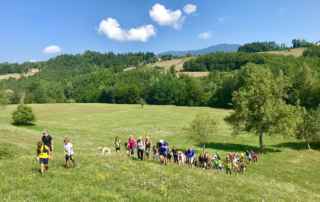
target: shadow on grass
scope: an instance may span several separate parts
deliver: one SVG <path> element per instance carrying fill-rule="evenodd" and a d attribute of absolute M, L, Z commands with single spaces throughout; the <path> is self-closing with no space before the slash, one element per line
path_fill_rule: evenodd
<path fill-rule="evenodd" d="M 257 146 L 248 145 L 244 144 L 224 143 L 222 143 L 216 142 L 206 143 L 206 148 L 214 149 L 216 150 L 220 150 L 228 152 L 244 152 L 248 150 L 251 150 L 259 152 L 260 150 L 261 149 Z M 264 153 L 275 152 L 281 152 L 281 150 L 279 149 L 275 149 L 266 147 L 264 150 Z M 201 146 L 203 145 L 198 145 Z"/>
<path fill-rule="evenodd" d="M 282 143 L 274 145 L 272 145 L 273 147 L 282 148 L 288 148 L 296 150 L 308 150 L 307 144 L 303 142 L 285 142 L 287 143 Z M 316 150 L 320 150 L 320 142 L 318 143 L 311 143 L 310 145 L 311 149 Z"/>

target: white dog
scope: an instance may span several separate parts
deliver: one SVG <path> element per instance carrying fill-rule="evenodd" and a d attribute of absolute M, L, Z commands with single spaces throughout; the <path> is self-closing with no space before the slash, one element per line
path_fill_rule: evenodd
<path fill-rule="evenodd" d="M 108 147 L 98 147 L 98 153 L 99 153 L 104 156 L 106 155 L 110 155 L 111 153 L 111 149 Z"/>

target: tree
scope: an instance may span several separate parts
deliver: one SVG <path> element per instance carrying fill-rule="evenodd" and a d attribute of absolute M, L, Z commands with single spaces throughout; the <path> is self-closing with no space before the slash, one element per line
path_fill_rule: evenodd
<path fill-rule="evenodd" d="M 196 115 L 195 119 L 191 122 L 190 131 L 193 136 L 194 134 L 195 139 L 205 148 L 205 144 L 208 143 L 209 138 L 211 134 L 213 134 L 216 129 L 217 123 L 217 121 L 213 118 L 211 117 L 209 113 L 200 113 Z"/>
<path fill-rule="evenodd" d="M 23 104 L 19 104 L 21 105 L 18 105 L 17 110 L 12 113 L 13 124 L 16 125 L 32 125 L 35 120 L 35 116 L 32 110 L 32 108 Z"/>
<path fill-rule="evenodd" d="M 5 91 L 5 90 L 0 89 L 0 107 L 6 105 L 8 103 L 8 99 L 7 94 Z"/>
<path fill-rule="evenodd" d="M 242 85 L 238 91 L 234 92 L 233 97 L 233 101 L 235 110 L 226 120 L 233 125 L 236 134 L 242 131 L 253 132 L 259 136 L 259 145 L 262 152 L 264 149 L 264 135 L 267 134 L 271 135 L 274 134 L 294 134 L 297 122 L 296 119 L 296 108 L 291 105 L 287 105 L 284 100 L 286 96 L 286 91 L 288 87 L 288 83 L 283 75 L 281 76 L 275 77 L 269 69 L 250 64 L 243 69 L 240 74 Z"/>
<path fill-rule="evenodd" d="M 307 145 L 308 149 L 311 149 L 310 144 L 311 142 L 316 141 L 320 141 L 320 107 L 316 110 L 314 110 L 306 111 L 304 108 L 303 113 L 303 118 L 299 125 L 297 130 L 296 137 L 305 141 Z"/>

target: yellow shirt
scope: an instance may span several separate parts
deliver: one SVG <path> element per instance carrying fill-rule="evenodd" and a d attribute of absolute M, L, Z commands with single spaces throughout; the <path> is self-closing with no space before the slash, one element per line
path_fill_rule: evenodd
<path fill-rule="evenodd" d="M 38 156 L 39 158 L 43 158 L 44 159 L 49 158 L 49 148 L 45 145 L 44 145 L 40 148 L 40 152 Z"/>

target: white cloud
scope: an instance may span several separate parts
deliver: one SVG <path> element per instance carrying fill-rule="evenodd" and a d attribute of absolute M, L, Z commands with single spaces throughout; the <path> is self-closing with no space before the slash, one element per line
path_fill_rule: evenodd
<path fill-rule="evenodd" d="M 188 4 L 184 6 L 183 11 L 187 14 L 191 14 L 197 11 L 197 6 L 193 4 Z"/>
<path fill-rule="evenodd" d="M 100 22 L 98 32 L 102 33 L 112 40 L 121 41 L 135 41 L 146 42 L 150 39 L 149 38 L 156 35 L 156 32 L 153 26 L 154 25 L 145 25 L 127 30 L 123 29 L 115 18 L 108 18 L 106 19 L 105 19 Z"/>
<path fill-rule="evenodd" d="M 199 34 L 198 33 L 198 38 L 201 39 L 206 40 L 210 38 L 211 38 L 211 33 L 209 32 L 203 32 Z"/>
<path fill-rule="evenodd" d="M 61 48 L 59 46 L 55 45 L 52 45 L 48 46 L 43 49 L 43 53 L 48 54 L 57 54 L 62 52 Z"/>
<path fill-rule="evenodd" d="M 178 9 L 174 11 L 171 10 L 166 8 L 165 6 L 158 3 L 154 5 L 149 12 L 150 17 L 161 26 L 170 26 L 175 28 L 176 29 L 182 28 L 181 27 L 182 25 L 185 19 L 185 18 L 182 14 L 181 10 L 179 9 Z"/>

